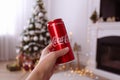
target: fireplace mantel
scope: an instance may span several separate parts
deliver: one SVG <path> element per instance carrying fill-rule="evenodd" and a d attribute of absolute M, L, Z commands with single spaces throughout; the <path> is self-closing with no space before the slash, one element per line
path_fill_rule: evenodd
<path fill-rule="evenodd" d="M 94 23 L 88 26 L 91 28 L 94 28 L 95 27 L 99 29 L 100 30 L 120 30 L 120 22 L 99 22 L 95 23 L 94 25 Z"/>
<path fill-rule="evenodd" d="M 89 38 L 91 41 L 93 35 L 93 40 L 94 40 L 101 37 L 112 35 L 120 36 L 120 22 L 103 22 L 101 23 L 97 23 L 89 25 L 88 24 L 89 30 L 87 31 L 91 34 L 87 34 L 91 37 Z"/>

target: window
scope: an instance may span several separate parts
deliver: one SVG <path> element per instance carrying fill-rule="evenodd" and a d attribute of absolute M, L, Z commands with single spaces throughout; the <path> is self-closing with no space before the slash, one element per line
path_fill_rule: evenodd
<path fill-rule="evenodd" d="M 8 34 L 13 35 L 15 31 L 15 25 L 16 11 L 17 10 L 16 7 L 17 3 L 16 5 L 16 0 L 0 0 L 0 35 L 4 35 Z"/>

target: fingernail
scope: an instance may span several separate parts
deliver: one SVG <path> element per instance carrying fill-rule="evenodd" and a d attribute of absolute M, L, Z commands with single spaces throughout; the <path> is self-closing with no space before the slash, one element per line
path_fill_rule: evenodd
<path fill-rule="evenodd" d="M 69 50 L 68 46 L 67 48 L 66 46 L 65 50 Z"/>

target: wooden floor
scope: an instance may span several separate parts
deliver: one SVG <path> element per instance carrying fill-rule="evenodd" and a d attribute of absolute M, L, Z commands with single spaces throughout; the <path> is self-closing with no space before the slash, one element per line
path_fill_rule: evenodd
<path fill-rule="evenodd" d="M 12 63 L 10 62 L 0 62 L 0 80 L 25 80 L 25 79 L 29 74 L 30 72 L 19 71 L 15 72 L 11 72 L 6 69 L 6 65 L 9 63 Z M 65 71 L 61 72 L 58 72 L 53 75 L 50 80 L 109 80 L 107 79 L 93 79 L 83 76 L 81 76 L 77 74 L 70 73 L 70 71 Z"/>
<path fill-rule="evenodd" d="M 10 62 L 0 62 L 0 80 L 25 80 L 26 76 L 27 77 L 29 73 L 27 72 L 22 71 L 10 72 L 10 71 L 6 69 L 6 65 L 9 63 L 12 63 Z"/>

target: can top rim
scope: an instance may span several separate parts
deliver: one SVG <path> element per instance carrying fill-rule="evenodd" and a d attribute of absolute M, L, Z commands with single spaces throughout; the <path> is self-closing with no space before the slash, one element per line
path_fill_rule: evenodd
<path fill-rule="evenodd" d="M 57 19 L 52 20 L 47 23 L 50 24 L 51 24 L 55 22 L 62 21 L 62 19 L 61 18 L 57 18 Z"/>

